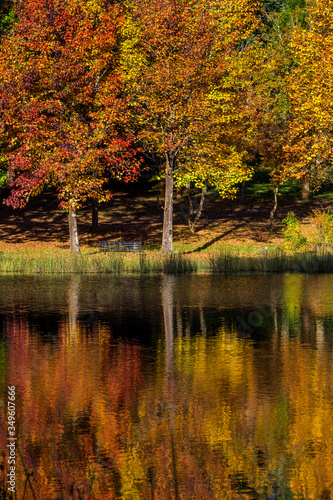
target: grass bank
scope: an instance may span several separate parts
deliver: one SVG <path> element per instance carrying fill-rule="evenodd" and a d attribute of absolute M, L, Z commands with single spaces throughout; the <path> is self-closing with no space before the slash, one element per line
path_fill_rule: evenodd
<path fill-rule="evenodd" d="M 101 254 L 87 249 L 77 256 L 72 256 L 66 251 L 59 250 L 35 252 L 31 251 L 13 251 L 0 254 L 0 274 L 25 274 L 32 275 L 43 274 L 56 275 L 77 274 L 162 274 L 206 273 L 223 274 L 262 272 L 280 273 L 287 272 L 316 273 L 333 273 L 333 253 L 327 252 L 307 252 L 292 254 L 279 250 L 270 251 L 264 254 L 245 255 L 236 251 L 228 250 L 213 253 L 203 252 L 186 255 L 179 253 L 163 256 L 158 252 L 148 252 L 132 254 L 114 253 Z"/>

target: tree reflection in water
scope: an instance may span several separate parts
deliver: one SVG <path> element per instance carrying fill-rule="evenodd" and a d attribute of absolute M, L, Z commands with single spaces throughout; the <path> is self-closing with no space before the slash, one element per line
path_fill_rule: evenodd
<path fill-rule="evenodd" d="M 17 389 L 17 437 L 27 471 L 34 473 L 31 479 L 37 498 L 142 499 L 300 499 L 330 498 L 333 485 L 333 442 L 332 277 L 286 275 L 281 277 L 229 278 L 165 276 L 143 280 L 132 278 L 128 279 L 72 277 L 52 284 L 46 280 L 25 282 L 21 290 L 13 278 L 1 278 L 0 285 L 3 299 L 0 311 L 4 334 L 0 337 L 1 399 L 6 402 L 6 385 L 15 385 Z M 245 337 L 237 330 L 237 318 L 241 315 L 246 320 L 263 305 L 269 308 L 260 325 Z M 17 468 L 18 499 L 22 497 L 26 476 L 20 461 Z M 6 450 L 6 432 L 1 426 L 1 449 Z M 281 301 L 276 300 L 276 290 L 280 290 Z M 1 474 L 5 481 L 6 467 Z"/>

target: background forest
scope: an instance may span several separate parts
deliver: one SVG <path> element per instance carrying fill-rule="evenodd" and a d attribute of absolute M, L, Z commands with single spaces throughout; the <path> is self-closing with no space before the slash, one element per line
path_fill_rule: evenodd
<path fill-rule="evenodd" d="M 131 182 L 150 177 L 164 189 L 162 253 L 173 252 L 174 192 L 189 199 L 189 205 L 181 211 L 192 234 L 201 215 L 207 194 L 214 192 L 225 198 L 240 196 L 244 202 L 245 187 L 264 172 L 275 196 L 269 220 L 272 229 L 279 193 L 290 181 L 299 183 L 303 199 L 324 186 L 330 187 L 332 166 L 332 35 L 333 1 L 293 0 L 282 1 L 216 0 L 130 0 L 117 3 L 108 0 L 25 1 L 3 0 L 0 4 L 1 47 L 0 52 L 0 167 L 4 203 L 11 207 L 22 209 L 32 197 L 46 190 L 45 204 L 51 189 L 56 189 L 61 208 L 69 212 L 70 247 L 73 253 L 79 252 L 77 210 L 92 203 L 92 231 L 98 232 L 98 205 L 111 199 L 117 182 Z"/>

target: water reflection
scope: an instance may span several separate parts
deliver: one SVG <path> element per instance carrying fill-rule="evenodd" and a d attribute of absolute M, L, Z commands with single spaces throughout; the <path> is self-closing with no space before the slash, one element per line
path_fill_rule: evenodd
<path fill-rule="evenodd" d="M 328 499 L 333 497 L 333 371 L 332 354 L 333 282 L 331 276 L 282 275 L 221 278 L 211 276 L 146 278 L 74 277 L 62 279 L 1 277 L 0 385 L 3 423 L 7 385 L 15 385 L 17 392 L 18 444 L 37 499 L 75 498 L 92 499 Z M 20 459 L 17 474 L 17 498 L 22 499 L 27 475 Z M 1 426 L 1 450 L 6 450 L 6 427 Z M 7 470 L 1 469 L 3 490 Z M 30 487 L 24 498 L 34 498 Z"/>

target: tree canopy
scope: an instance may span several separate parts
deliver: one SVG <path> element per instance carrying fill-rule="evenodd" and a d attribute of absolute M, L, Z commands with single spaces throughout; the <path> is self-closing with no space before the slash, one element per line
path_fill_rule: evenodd
<path fill-rule="evenodd" d="M 138 172 L 138 164 L 134 160 L 133 135 L 129 132 L 126 99 L 122 96 L 121 75 L 117 66 L 118 39 L 122 18 L 121 9 L 106 2 L 100 2 L 92 7 L 82 2 L 71 0 L 50 3 L 46 1 L 36 2 L 27 0 L 17 11 L 18 19 L 12 32 L 4 38 L 0 54 L 0 66 L 2 70 L 0 81 L 1 93 L 0 103 L 2 131 L 9 150 L 8 185 L 13 189 L 6 203 L 14 207 L 23 206 L 31 196 L 37 194 L 47 185 L 53 185 L 57 187 L 62 207 L 69 209 L 73 214 L 88 197 L 104 200 L 108 199 L 109 193 L 102 188 L 108 175 L 126 180 L 134 178 Z M 72 237 L 71 246 L 78 252 L 78 241 Z"/>

